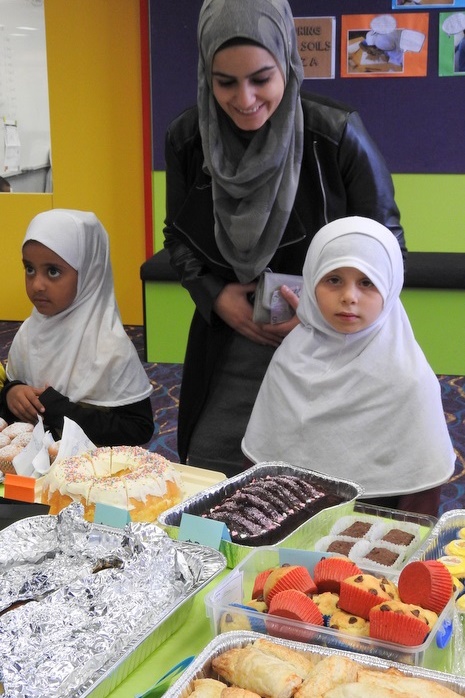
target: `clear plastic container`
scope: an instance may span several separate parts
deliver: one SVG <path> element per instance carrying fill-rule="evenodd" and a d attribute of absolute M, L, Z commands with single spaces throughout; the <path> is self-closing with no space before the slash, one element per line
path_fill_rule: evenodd
<path fill-rule="evenodd" d="M 237 607 L 233 604 L 244 604 L 250 599 L 255 578 L 259 572 L 285 563 L 303 565 L 313 574 L 314 567 L 317 561 L 330 555 L 316 552 L 264 546 L 249 553 L 205 598 L 206 609 L 213 633 L 219 636 L 221 619 L 224 613 L 234 614 L 243 628 L 266 634 L 295 641 L 302 641 L 327 647 L 357 652 L 407 664 L 443 671 L 453 671 L 453 654 L 450 640 L 453 630 L 454 608 L 454 599 L 450 601 L 439 617 L 437 622 L 424 643 L 411 647 L 364 637 L 357 637 L 328 628 L 279 617 L 273 615 L 272 633 L 269 632 L 271 623 L 264 622 L 272 616 L 260 612 Z M 381 574 L 396 583 L 399 573 Z M 365 570 L 372 575 L 380 574 L 372 570 Z"/>
<path fill-rule="evenodd" d="M 439 519 L 432 516 L 397 510 L 371 505 L 365 502 L 360 502 L 356 500 L 352 511 L 346 516 L 341 516 L 324 532 L 322 537 L 316 539 L 313 530 L 311 538 L 312 546 L 306 548 L 326 552 L 326 548 L 333 540 L 351 540 L 339 534 L 351 520 L 374 522 L 374 533 L 367 537 L 366 544 L 368 548 L 372 546 L 391 547 L 381 540 L 382 536 L 391 528 L 396 528 L 414 534 L 414 538 L 409 545 L 392 547 L 399 555 L 398 560 L 391 566 L 390 571 L 400 570 L 417 552 L 425 543 Z M 348 551 L 347 556 L 361 566 L 386 572 L 386 567 L 364 559 L 360 553 L 360 545 Z M 357 539 L 353 539 L 354 545 Z"/>

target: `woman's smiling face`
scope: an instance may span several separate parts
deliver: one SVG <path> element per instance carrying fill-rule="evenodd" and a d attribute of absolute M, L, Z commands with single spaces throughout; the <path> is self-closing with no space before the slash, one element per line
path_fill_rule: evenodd
<path fill-rule="evenodd" d="M 260 46 L 245 44 L 230 46 L 219 50 L 214 56 L 212 68 L 212 87 L 214 96 L 219 105 L 240 129 L 247 131 L 257 130 L 264 125 L 278 107 L 284 94 L 285 82 L 280 68 L 272 54 Z"/>

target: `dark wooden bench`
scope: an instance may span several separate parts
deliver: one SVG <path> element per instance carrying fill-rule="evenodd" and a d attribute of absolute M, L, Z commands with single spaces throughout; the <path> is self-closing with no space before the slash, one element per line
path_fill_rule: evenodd
<path fill-rule="evenodd" d="M 416 336 L 436 374 L 465 375 L 465 253 L 423 252 L 409 252 L 404 287 L 401 297 L 412 324 Z M 146 360 L 152 362 L 183 363 L 187 336 L 194 305 L 188 293 L 183 289 L 170 265 L 167 251 L 163 248 L 141 265 L 140 276 L 143 286 L 145 336 L 146 340 Z"/>

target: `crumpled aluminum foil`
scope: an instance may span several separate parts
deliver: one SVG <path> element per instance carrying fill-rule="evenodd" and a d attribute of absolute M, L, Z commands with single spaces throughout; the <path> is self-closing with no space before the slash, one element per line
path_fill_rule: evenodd
<path fill-rule="evenodd" d="M 154 524 L 130 523 L 123 531 L 89 523 L 82 518 L 83 507 L 79 504 L 73 504 L 56 516 L 40 516 L 22 520 L 0 532 L 0 681 L 8 698 L 51 698 L 71 695 L 89 680 L 100 667 L 120 657 L 131 641 L 156 627 L 166 612 L 185 600 L 205 574 L 203 555 L 187 555 L 181 546 Z M 19 601 L 19 606 L 1 613 Z"/>

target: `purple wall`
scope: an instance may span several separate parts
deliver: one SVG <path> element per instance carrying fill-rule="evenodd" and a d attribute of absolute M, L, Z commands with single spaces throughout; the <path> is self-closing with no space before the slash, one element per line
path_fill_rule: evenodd
<path fill-rule="evenodd" d="M 392 173 L 445 173 L 456 174 L 465 172 L 465 77 L 438 77 L 438 41 L 439 9 L 410 10 L 429 13 L 429 52 L 427 77 L 413 78 L 340 78 L 340 14 L 392 14 L 401 16 L 406 10 L 392 11 L 391 0 L 289 0 L 295 16 L 336 16 L 336 78 L 332 80 L 305 80 L 303 86 L 305 90 L 338 99 L 358 109 L 368 129 L 380 148 Z M 164 170 L 164 134 L 171 120 L 196 100 L 196 82 L 197 60 L 196 29 L 198 14 L 203 0 L 150 0 L 153 145 L 153 170 Z"/>

